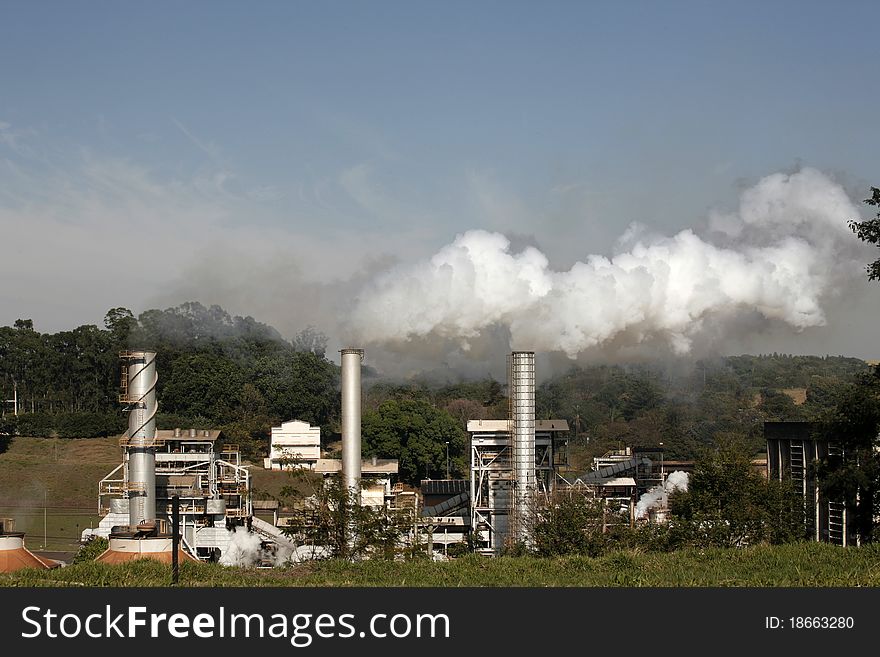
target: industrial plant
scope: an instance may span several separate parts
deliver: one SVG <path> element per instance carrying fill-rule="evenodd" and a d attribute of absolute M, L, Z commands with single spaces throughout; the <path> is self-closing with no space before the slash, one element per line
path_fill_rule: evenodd
<path fill-rule="evenodd" d="M 97 528 L 83 531 L 83 538 L 94 536 L 109 538 L 109 549 L 97 560 L 113 563 L 136 558 L 147 557 L 170 562 L 172 557 L 171 519 L 173 498 L 179 500 L 180 556 L 186 559 L 218 560 L 227 549 L 237 527 L 246 527 L 264 536 L 268 542 L 286 542 L 281 531 L 253 515 L 249 473 L 242 463 L 237 445 L 218 443 L 219 432 L 215 430 L 178 429 L 161 431 L 156 429 L 157 399 L 156 353 L 147 351 L 122 352 L 122 391 L 118 400 L 128 408 L 128 429 L 120 441 L 123 452 L 122 463 L 99 482 L 98 511 L 102 518 Z"/>
<path fill-rule="evenodd" d="M 509 407 L 508 418 L 468 420 L 467 424 L 470 446 L 470 471 L 468 481 L 422 481 L 422 491 L 426 499 L 421 522 L 432 532 L 432 543 L 445 551 L 451 543 L 464 541 L 469 534 L 476 552 L 493 557 L 512 545 L 532 546 L 530 530 L 537 509 L 551 502 L 555 494 L 582 495 L 596 499 L 617 515 L 622 515 L 634 523 L 638 498 L 666 481 L 661 449 L 635 451 L 628 447 L 593 460 L 593 470 L 574 476 L 568 473 L 568 422 L 563 419 L 535 419 L 535 354 L 531 351 L 513 351 L 508 360 Z"/>
<path fill-rule="evenodd" d="M 362 457 L 362 348 L 341 349 L 341 458 L 327 458 L 322 447 L 321 428 L 295 418 L 271 428 L 271 441 L 262 465 L 268 471 L 303 471 L 315 482 L 339 481 L 350 503 L 388 512 L 410 514 L 410 528 L 400 536 L 400 548 L 425 549 L 436 560 L 466 550 L 494 557 L 513 546 L 534 547 L 533 527 L 541 509 L 551 508 L 563 496 L 583 496 L 602 508 L 603 530 L 614 525 L 666 521 L 668 492 L 685 487 L 694 463 L 666 459 L 662 447 L 622 446 L 593 459 L 589 471 L 577 471 L 569 462 L 569 423 L 566 419 L 536 417 L 536 368 L 534 351 L 512 351 L 508 357 L 507 417 L 467 419 L 467 475 L 458 479 L 451 477 L 448 451 L 446 478 L 422 479 L 417 489 L 397 481 L 399 462 L 392 458 Z M 157 430 L 157 352 L 125 351 L 119 355 L 122 362 L 119 401 L 127 413 L 127 429 L 120 440 L 121 462 L 97 482 L 98 525 L 82 531 L 82 539 L 105 537 L 110 545 L 97 559 L 108 564 L 149 557 L 160 561 L 199 560 L 228 564 L 273 565 L 329 554 L 321 546 L 302 540 L 293 517 L 284 515 L 277 500 L 255 499 L 252 482 L 255 465 L 243 462 L 241 450 L 217 429 L 193 427 Z M 826 498 L 807 463 L 836 453 L 837 446 L 815 438 L 808 423 L 766 423 L 768 479 L 791 480 L 807 504 L 806 527 L 813 540 L 848 545 L 859 542 L 844 505 Z M 0 566 L 9 569 L 15 564 L 49 568 L 59 564 L 29 553 L 10 519 L 0 526 Z M 257 557 L 242 562 L 237 556 L 244 542 L 256 549 Z M 357 530 L 353 525 L 345 528 L 350 541 Z M 256 515 L 271 510 L 272 518 Z M 310 497 L 297 503 L 309 506 Z"/>
<path fill-rule="evenodd" d="M 574 477 L 568 467 L 568 422 L 563 419 L 535 419 L 535 353 L 517 350 L 509 355 L 509 409 L 507 418 L 468 420 L 469 478 L 422 481 L 419 491 L 406 490 L 394 480 L 399 467 L 396 459 L 361 459 L 361 372 L 364 350 L 350 348 L 341 350 L 341 459 L 322 458 L 319 428 L 295 419 L 273 428 L 269 454 L 263 465 L 268 469 L 302 468 L 327 478 L 338 477 L 354 503 L 379 508 L 412 510 L 416 530 L 402 538 L 405 543 L 426 542 L 437 556 L 448 553 L 449 545 L 468 542 L 481 554 L 498 555 L 511 544 L 531 545 L 530 525 L 535 510 L 560 491 L 597 498 L 610 509 L 634 521 L 637 498 L 664 481 L 661 453 L 626 449 L 595 460 L 594 469 Z M 125 351 L 120 356 L 123 363 L 119 401 L 128 411 L 128 428 L 121 440 L 122 462 L 98 482 L 98 510 L 102 518 L 97 527 L 83 531 L 83 539 L 95 536 L 109 538 L 109 548 L 98 560 L 112 564 L 138 557 L 172 561 L 172 515 L 175 499 L 179 509 L 179 558 L 226 562 L 239 532 L 258 538 L 263 554 L 295 559 L 303 553 L 287 533 L 275 503 L 273 523 L 256 516 L 249 467 L 242 464 L 239 446 L 226 442 L 218 429 L 156 429 L 157 353 L 149 351 Z"/>

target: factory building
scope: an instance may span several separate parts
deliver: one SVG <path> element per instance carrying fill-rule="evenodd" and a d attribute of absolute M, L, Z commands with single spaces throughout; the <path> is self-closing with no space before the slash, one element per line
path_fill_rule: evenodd
<path fill-rule="evenodd" d="M 857 545 L 859 538 L 853 524 L 849 522 L 851 512 L 843 502 L 828 498 L 822 491 L 816 476 L 814 465 L 816 461 L 842 453 L 840 446 L 816 435 L 814 424 L 809 422 L 788 422 L 764 422 L 764 433 L 767 445 L 767 475 L 771 480 L 792 482 L 796 490 L 804 500 L 807 535 L 814 541 L 843 545 Z"/>
<path fill-rule="evenodd" d="M 216 558 L 228 544 L 228 528 L 244 524 L 253 513 L 250 495 L 250 475 L 241 464 L 239 446 L 225 443 L 219 430 L 176 429 L 155 431 L 155 500 L 158 517 L 165 523 L 170 523 L 172 497 L 178 494 L 180 501 L 182 544 L 193 554 L 205 559 Z M 86 532 L 107 538 L 114 527 L 127 524 L 130 500 L 124 493 L 132 490 L 130 475 L 126 466 L 128 459 L 124 457 L 122 463 L 99 482 L 98 505 L 102 519 L 96 529 Z M 122 446 L 126 450 L 127 442 L 123 437 Z"/>
<path fill-rule="evenodd" d="M 298 468 L 314 470 L 317 462 L 321 457 L 321 444 L 320 427 L 313 427 L 309 423 L 298 420 L 291 420 L 271 429 L 270 449 L 269 456 L 264 459 L 264 469 L 279 470 Z"/>
<path fill-rule="evenodd" d="M 364 506 L 379 508 L 391 505 L 394 495 L 392 477 L 398 473 L 399 464 L 397 459 L 379 459 L 374 457 L 368 460 L 362 460 L 360 466 L 361 475 L 360 486 L 360 503 Z M 333 477 L 340 476 L 343 470 L 343 461 L 338 459 L 319 459 L 315 466 L 314 471 L 327 477 Z"/>
<path fill-rule="evenodd" d="M 470 469 L 468 482 L 449 480 L 421 482 L 425 500 L 420 523 L 431 534 L 431 543 L 444 549 L 451 543 L 464 541 L 469 534 L 476 552 L 496 556 L 512 544 L 531 545 L 530 531 L 536 509 L 551 502 L 556 493 L 585 495 L 600 500 L 609 510 L 610 523 L 622 515 L 630 523 L 635 522 L 635 505 L 640 495 L 663 484 L 665 477 L 662 448 L 624 448 L 595 459 L 591 471 L 575 477 L 562 475 L 568 464 L 568 422 L 561 419 L 537 419 L 535 413 L 535 368 L 534 351 L 511 352 L 508 362 L 509 410 L 507 419 L 468 420 L 467 426 L 470 442 Z"/>
<path fill-rule="evenodd" d="M 470 511 L 470 485 L 469 480 L 447 479 L 445 480 L 423 480 L 420 484 L 423 505 L 419 522 L 425 533 L 432 550 L 437 550 L 444 555 L 448 555 L 448 546 L 459 543 L 466 543 L 471 524 Z"/>
<path fill-rule="evenodd" d="M 123 461 L 98 483 L 98 511 L 102 518 L 97 528 L 84 530 L 82 540 L 95 536 L 109 538 L 110 548 L 98 559 L 109 564 L 142 557 L 170 562 L 172 554 L 171 517 L 173 497 L 178 496 L 180 507 L 180 546 L 185 559 L 218 560 L 229 546 L 236 527 L 245 527 L 258 533 L 267 544 L 290 545 L 283 533 L 273 525 L 253 516 L 249 472 L 242 464 L 238 446 L 224 442 L 220 431 L 210 429 L 156 430 L 155 419 L 158 408 L 155 391 L 157 380 L 155 352 L 127 351 L 119 355 L 123 361 L 121 402 L 128 408 L 129 428 L 120 440 Z"/>
<path fill-rule="evenodd" d="M 529 478 L 516 479 L 513 437 L 510 420 L 471 420 L 466 424 L 470 438 L 470 520 L 477 552 L 497 554 L 509 543 L 517 540 L 516 536 L 524 537 L 529 513 L 532 505 L 546 499 L 555 486 L 556 471 L 565 461 L 567 443 L 563 435 L 569 428 L 565 420 L 534 420 L 534 439 L 526 450 L 534 456 Z M 531 484 L 527 494 L 517 496 L 513 493 L 521 483 L 525 486 Z M 518 532 L 513 531 L 518 524 Z"/>

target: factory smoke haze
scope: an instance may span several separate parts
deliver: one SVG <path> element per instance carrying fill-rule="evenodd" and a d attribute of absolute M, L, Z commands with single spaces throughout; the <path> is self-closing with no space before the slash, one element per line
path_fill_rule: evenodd
<path fill-rule="evenodd" d="M 641 496 L 635 508 L 635 518 L 644 518 L 650 509 L 660 506 L 668 501 L 668 494 L 677 490 L 682 491 L 687 491 L 689 482 L 689 477 L 688 473 L 681 471 L 673 471 L 668 476 L 665 482 L 652 488 Z"/>
<path fill-rule="evenodd" d="M 702 229 L 685 229 L 670 237 L 652 235 L 642 226 L 632 225 L 621 238 L 614 256 L 589 255 L 565 271 L 553 271 L 546 255 L 531 245 L 515 253 L 507 236 L 477 229 L 461 234 L 426 261 L 396 267 L 375 277 L 361 290 L 351 316 L 349 330 L 361 344 L 399 344 L 423 338 L 455 340 L 465 352 L 484 333 L 500 326 L 509 330 L 511 348 L 562 352 L 570 358 L 610 346 L 663 345 L 679 355 L 688 353 L 697 339 L 710 328 L 714 336 L 734 332 L 741 316 L 756 316 L 769 326 L 781 324 L 796 332 L 826 324 L 823 301 L 840 293 L 844 282 L 863 273 L 847 222 L 860 213 L 841 186 L 816 169 L 806 168 L 793 173 L 769 175 L 741 193 L 737 211 L 727 214 L 713 212 Z"/>

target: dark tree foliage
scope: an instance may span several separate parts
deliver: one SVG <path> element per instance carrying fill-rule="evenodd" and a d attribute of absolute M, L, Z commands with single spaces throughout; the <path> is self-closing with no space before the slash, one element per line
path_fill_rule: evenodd
<path fill-rule="evenodd" d="M 91 538 L 79 548 L 73 558 L 72 563 L 79 564 L 93 562 L 104 552 L 109 548 L 109 541 L 104 538 L 95 536 Z"/>
<path fill-rule="evenodd" d="M 621 547 L 625 542 L 623 535 L 628 531 L 628 517 L 617 509 L 611 509 L 600 499 L 589 498 L 577 492 L 569 494 L 558 494 L 547 504 L 537 508 L 531 530 L 534 543 L 534 551 L 540 556 L 556 556 L 568 554 L 579 554 L 589 556 L 599 556 L 610 549 Z"/>
<path fill-rule="evenodd" d="M 850 221 L 849 225 L 858 238 L 866 242 L 874 245 L 880 248 L 880 211 L 878 211 L 876 218 L 864 221 Z M 866 269 L 868 274 L 869 280 L 880 280 L 880 257 L 867 265 Z M 880 207 L 880 188 L 871 187 L 872 197 L 864 200 L 864 203 L 876 207 Z"/>
<path fill-rule="evenodd" d="M 320 335 L 312 329 L 310 350 L 303 350 L 286 341 L 274 329 L 251 318 L 233 317 L 217 305 L 207 308 L 193 301 L 174 308 L 146 311 L 136 318 L 127 308 L 113 308 L 106 313 L 103 329 L 89 325 L 53 334 L 38 334 L 30 320 L 18 320 L 13 327 L 0 327 L 0 395 L 9 400 L 17 389 L 20 416 L 4 421 L 12 424 L 12 433 L 41 436 L 82 437 L 109 435 L 125 430 L 124 414 L 117 401 L 120 378 L 119 351 L 130 349 L 146 349 L 158 351 L 159 428 L 222 428 L 229 439 L 240 443 L 247 457 L 258 458 L 265 454 L 271 425 L 296 418 L 320 425 L 325 433 L 333 430 L 338 419 L 338 368 L 320 353 Z"/>
<path fill-rule="evenodd" d="M 399 459 L 399 476 L 402 481 L 415 485 L 425 478 L 446 478 L 446 443 L 449 443 L 450 470 L 452 476 L 462 476 L 465 471 L 466 434 L 461 426 L 448 412 L 436 407 L 427 399 L 388 399 L 374 411 L 366 411 L 363 416 L 362 430 L 364 455 Z"/>
<path fill-rule="evenodd" d="M 839 390 L 834 406 L 824 415 L 817 429 L 823 438 L 842 447 L 842 453 L 831 455 L 818 464 L 818 473 L 822 488 L 829 498 L 842 501 L 854 512 L 852 517 L 861 540 L 866 543 L 876 537 L 875 509 L 880 509 L 880 366 L 870 373 L 863 375 L 856 383 Z"/>

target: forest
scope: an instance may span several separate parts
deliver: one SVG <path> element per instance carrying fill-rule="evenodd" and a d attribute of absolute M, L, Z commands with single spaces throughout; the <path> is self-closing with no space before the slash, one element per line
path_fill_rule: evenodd
<path fill-rule="evenodd" d="M 327 339 L 312 326 L 289 339 L 254 318 L 233 316 L 220 307 L 191 302 L 172 308 L 146 311 L 137 316 L 124 307 L 108 310 L 102 327 L 87 325 L 56 333 L 40 333 L 27 318 L 0 329 L 0 394 L 3 400 L 18 399 L 18 416 L 9 400 L 3 405 L 0 434 L 78 438 L 112 435 L 125 431 L 125 410 L 117 403 L 120 378 L 119 351 L 132 348 L 158 351 L 158 427 L 220 428 L 255 462 L 267 453 L 271 426 L 295 418 L 320 426 L 327 448 L 332 449 L 340 431 L 339 369 L 325 354 Z M 719 357 L 688 362 L 612 365 L 574 365 L 566 372 L 542 382 L 537 391 L 537 415 L 542 418 L 564 418 L 570 423 L 570 452 L 573 468 L 586 467 L 591 457 L 621 445 L 663 446 L 669 459 L 691 459 L 722 436 L 738 435 L 756 455 L 763 449 L 762 429 L 764 420 L 817 420 L 834 405 L 837 393 L 870 369 L 863 360 L 838 356 L 802 356 L 767 354 Z M 365 368 L 363 432 L 365 454 L 401 459 L 401 478 L 415 484 L 420 478 L 445 476 L 447 441 L 452 475 L 464 475 L 466 467 L 466 420 L 507 416 L 506 382 L 489 379 L 438 384 L 420 380 L 386 381 Z"/>

